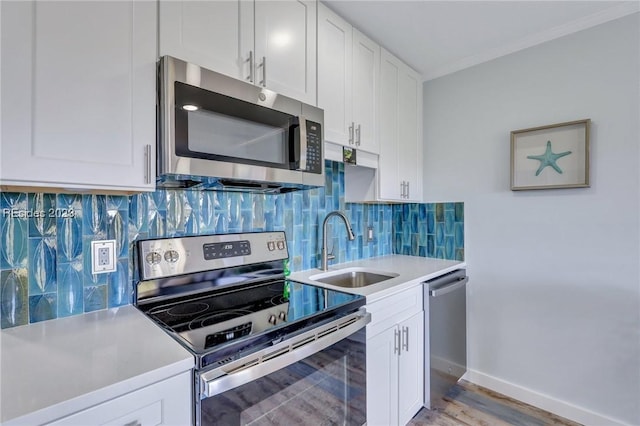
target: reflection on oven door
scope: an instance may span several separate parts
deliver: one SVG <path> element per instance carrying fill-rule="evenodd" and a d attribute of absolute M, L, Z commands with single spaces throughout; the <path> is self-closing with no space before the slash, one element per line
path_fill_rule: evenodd
<path fill-rule="evenodd" d="M 304 359 L 268 375 L 233 389 L 200 401 L 199 418 L 201 426 L 222 425 L 319 425 L 329 424 L 352 425 L 362 425 L 366 423 L 366 362 L 364 338 L 358 334 L 364 334 L 364 329 L 331 346 Z"/>

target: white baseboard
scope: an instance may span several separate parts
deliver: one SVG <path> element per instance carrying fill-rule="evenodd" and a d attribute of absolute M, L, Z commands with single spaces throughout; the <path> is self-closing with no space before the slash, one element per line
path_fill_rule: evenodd
<path fill-rule="evenodd" d="M 569 403 L 564 401 L 561 401 L 546 395 L 474 370 L 468 370 L 462 378 L 468 381 L 526 403 L 584 425 L 597 426 L 625 426 L 627 424 L 619 420 L 608 417 Z"/>

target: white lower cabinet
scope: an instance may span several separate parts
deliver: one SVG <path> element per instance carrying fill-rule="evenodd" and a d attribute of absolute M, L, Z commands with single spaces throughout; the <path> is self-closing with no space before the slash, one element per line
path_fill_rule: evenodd
<path fill-rule="evenodd" d="M 404 425 L 418 412 L 423 405 L 424 361 L 424 315 L 422 303 L 422 290 L 420 286 L 367 305 L 367 310 L 372 314 L 372 321 L 367 328 L 367 424 L 371 426 Z"/>
<path fill-rule="evenodd" d="M 192 424 L 192 373 L 188 371 L 183 373 L 84 410 L 48 424 L 52 426 L 98 425 L 111 426 L 142 426 L 173 425 L 180 426 Z"/>

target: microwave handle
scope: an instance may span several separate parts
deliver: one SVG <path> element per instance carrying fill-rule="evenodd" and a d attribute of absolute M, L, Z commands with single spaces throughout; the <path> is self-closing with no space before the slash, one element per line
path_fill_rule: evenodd
<path fill-rule="evenodd" d="M 306 119 L 304 116 L 300 116 L 297 121 L 298 130 L 297 132 L 299 137 L 295 139 L 295 143 L 298 145 L 295 150 L 296 156 L 295 162 L 298 166 L 297 170 L 301 170 L 303 171 L 307 169 L 307 132 Z"/>

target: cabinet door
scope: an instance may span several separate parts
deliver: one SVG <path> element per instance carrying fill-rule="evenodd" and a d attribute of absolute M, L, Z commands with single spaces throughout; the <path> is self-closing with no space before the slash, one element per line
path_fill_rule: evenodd
<path fill-rule="evenodd" d="M 379 148 L 378 191 L 378 198 L 390 200 L 402 200 L 401 196 L 402 190 L 398 167 L 399 150 L 398 139 L 399 113 L 399 80 L 402 69 L 402 65 L 398 60 L 383 49 L 381 53 L 379 115 Z"/>
<path fill-rule="evenodd" d="M 316 105 L 316 31 L 317 5 L 316 1 L 302 0 L 271 1 L 266 0 L 255 0 L 255 35 L 256 67 L 256 80 L 258 84 L 282 94 L 312 105 Z"/>
<path fill-rule="evenodd" d="M 155 158 L 156 38 L 156 5 L 151 2 L 127 1 L 109 2 L 43 2 L 2 2 L 2 64 L 1 89 L 2 127 L 0 177 L 3 185 L 109 190 L 153 190 L 155 186 L 155 172 L 148 162 Z"/>
<path fill-rule="evenodd" d="M 366 358 L 367 380 L 367 425 L 376 426 L 388 426 L 397 424 L 398 416 L 398 341 L 396 336 L 399 331 L 397 325 L 377 335 L 367 339 Z"/>
<path fill-rule="evenodd" d="M 159 48 L 160 56 L 169 55 L 214 71 L 236 78 L 250 81 L 251 73 L 250 55 L 253 51 L 253 31 L 254 25 L 253 0 L 223 0 L 211 1 L 189 0 L 161 0 L 159 4 Z"/>
<path fill-rule="evenodd" d="M 422 116 L 422 85 L 418 75 L 408 67 L 404 67 L 399 76 L 399 118 L 398 135 L 399 171 L 400 180 L 407 182 L 405 201 L 420 201 L 422 197 L 421 179 L 422 161 L 422 134 L 421 130 Z"/>
<path fill-rule="evenodd" d="M 185 372 L 173 377 L 98 405 L 48 424 L 50 426 L 97 425 L 109 426 L 132 425 L 148 426 L 165 425 L 191 425 L 192 411 L 191 388 L 191 372 Z"/>
<path fill-rule="evenodd" d="M 378 154 L 376 111 L 378 86 L 378 76 L 380 64 L 380 47 L 354 28 L 353 33 L 353 118 L 355 124 L 355 143 L 357 148 Z"/>
<path fill-rule="evenodd" d="M 320 3 L 318 9 L 318 106 L 324 110 L 324 134 L 325 140 L 347 146 L 353 143 L 352 114 L 352 30 L 351 25 Z"/>
<path fill-rule="evenodd" d="M 401 341 L 401 349 L 399 359 L 398 387 L 399 391 L 398 400 L 398 418 L 399 424 L 405 424 L 419 411 L 423 404 L 424 380 L 424 312 L 421 311 L 398 325 L 402 336 Z"/>

